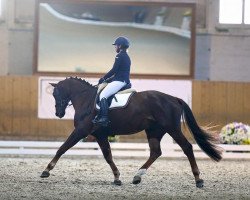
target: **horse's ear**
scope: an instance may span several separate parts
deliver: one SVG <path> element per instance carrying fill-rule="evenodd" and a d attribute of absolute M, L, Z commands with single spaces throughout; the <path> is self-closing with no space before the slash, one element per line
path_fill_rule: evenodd
<path fill-rule="evenodd" d="M 58 85 L 55 83 L 50 83 L 51 86 L 56 87 Z"/>

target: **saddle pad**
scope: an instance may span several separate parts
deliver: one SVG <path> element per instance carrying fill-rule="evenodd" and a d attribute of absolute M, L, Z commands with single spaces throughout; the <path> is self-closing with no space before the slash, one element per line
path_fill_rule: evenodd
<path fill-rule="evenodd" d="M 134 92 L 130 93 L 118 94 L 115 94 L 114 98 L 113 98 L 110 106 L 109 109 L 116 108 L 121 108 L 126 106 L 127 105 L 130 98 Z M 96 104 L 96 109 L 99 110 L 100 108 L 98 104 Z"/>
<path fill-rule="evenodd" d="M 97 94 L 101 94 L 99 93 L 109 84 L 105 82 L 98 85 L 98 87 Z M 117 94 L 127 93 L 136 92 L 136 90 L 131 88 L 126 89 L 121 91 L 118 91 Z"/>

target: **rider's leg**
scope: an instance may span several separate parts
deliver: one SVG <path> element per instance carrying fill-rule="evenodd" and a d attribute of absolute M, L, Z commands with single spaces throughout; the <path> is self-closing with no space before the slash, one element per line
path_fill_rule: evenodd
<path fill-rule="evenodd" d="M 106 98 L 106 99 L 112 95 L 118 92 L 121 88 L 125 86 L 127 84 L 124 82 L 118 81 L 114 81 L 110 83 L 103 89 L 103 90 L 100 94 L 99 98 L 101 102 L 102 98 Z"/>
<path fill-rule="evenodd" d="M 107 98 L 116 93 L 123 87 L 127 84 L 124 82 L 118 81 L 114 81 L 110 83 L 103 89 L 103 90 L 100 94 L 99 99 L 100 97 L 100 110 L 99 115 L 100 115 L 94 122 L 102 126 L 107 126 L 109 122 L 108 117 L 108 109 Z"/>

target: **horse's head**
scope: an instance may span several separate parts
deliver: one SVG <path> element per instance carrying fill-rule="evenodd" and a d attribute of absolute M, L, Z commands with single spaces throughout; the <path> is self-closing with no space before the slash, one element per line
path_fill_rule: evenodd
<path fill-rule="evenodd" d="M 70 95 L 65 91 L 67 90 L 60 85 L 61 84 L 50 83 L 54 88 L 53 94 L 55 101 L 55 107 L 56 111 L 55 115 L 60 118 L 64 117 L 65 113 L 65 110 L 68 105 L 70 100 Z"/>
<path fill-rule="evenodd" d="M 56 111 L 55 115 L 60 118 L 64 117 L 66 108 L 68 105 L 70 100 L 74 106 L 74 102 L 81 101 L 81 102 L 85 102 L 94 101 L 94 98 L 96 94 L 97 88 L 93 86 L 89 83 L 83 79 L 75 77 L 71 77 L 70 78 L 66 78 L 66 79 L 61 81 L 56 84 L 54 83 L 50 83 L 54 88 L 53 94 L 55 101 L 55 105 Z M 77 109 L 77 106 L 73 108 Z M 83 96 L 84 94 L 84 98 L 83 100 Z"/>

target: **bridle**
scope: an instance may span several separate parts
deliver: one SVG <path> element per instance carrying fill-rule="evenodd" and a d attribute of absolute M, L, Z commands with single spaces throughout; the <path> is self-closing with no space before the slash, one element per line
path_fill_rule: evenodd
<path fill-rule="evenodd" d="M 62 98 L 62 94 L 58 87 L 54 87 L 54 89 L 53 94 L 56 101 L 56 105 L 57 109 L 65 109 L 70 106 L 74 104 L 73 103 L 69 103 L 70 101 L 72 102 L 72 98 L 73 99 L 85 92 L 86 90 L 79 91 L 78 93 L 74 94 L 70 94 L 69 96 Z M 95 99 L 96 94 L 97 90 L 97 86 L 93 86 L 96 88 L 93 98 L 94 99 L 90 98 L 93 100 L 92 102 L 90 99 L 90 101 L 86 106 L 85 113 L 84 111 L 80 117 L 82 121 L 85 117 L 89 115 L 94 108 L 93 109 L 92 103 L 94 106 L 94 103 L 93 102 Z"/>
<path fill-rule="evenodd" d="M 61 98 L 60 98 L 60 94 L 58 90 L 59 89 L 55 87 L 54 90 L 54 92 L 53 92 L 56 97 L 57 95 L 57 100 L 59 97 L 59 99 L 61 99 L 56 101 L 59 103 L 57 103 L 60 107 L 64 107 L 66 108 L 73 105 L 72 103 L 69 103 L 72 98 L 74 98 L 84 92 L 85 91 L 82 91 L 72 96 L 64 98 L 65 99 Z M 97 87 L 99 85 L 96 85 L 93 87 Z"/>
<path fill-rule="evenodd" d="M 53 93 L 56 98 L 56 104 L 60 107 L 65 107 L 65 108 L 70 106 L 73 104 L 71 103 L 70 105 L 69 101 L 70 103 L 70 97 L 62 98 L 61 97 L 60 92 L 59 94 L 58 87 L 57 89 L 55 86 L 54 91 Z"/>
<path fill-rule="evenodd" d="M 67 104 L 66 108 L 67 107 L 68 107 L 72 105 L 73 104 L 68 102 L 70 102 L 70 99 L 66 98 L 68 99 L 62 99 L 60 102 L 60 106 L 65 106 Z"/>

